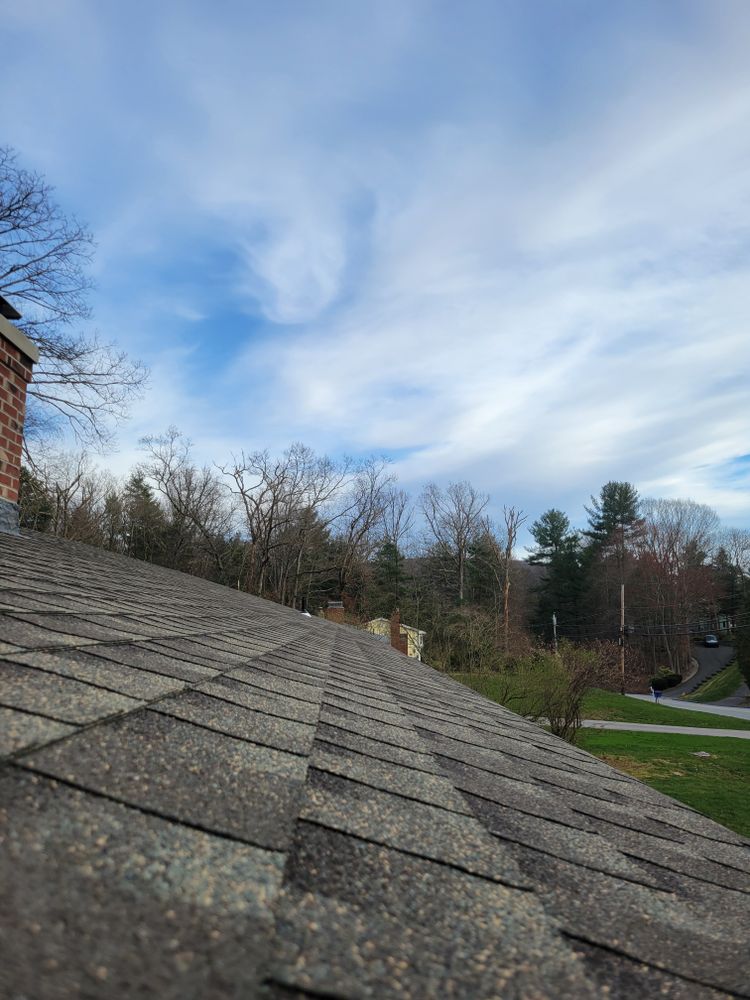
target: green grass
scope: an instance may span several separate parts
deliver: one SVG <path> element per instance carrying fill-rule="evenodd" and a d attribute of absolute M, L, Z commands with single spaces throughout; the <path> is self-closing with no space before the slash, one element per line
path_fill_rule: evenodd
<path fill-rule="evenodd" d="M 715 702 L 732 696 L 743 683 L 743 679 L 736 661 L 727 666 L 720 672 L 700 685 L 692 694 L 685 696 L 686 700 L 702 703 Z"/>
<path fill-rule="evenodd" d="M 750 730 L 750 720 L 716 715 L 700 712 L 683 710 L 665 705 L 631 699 L 616 693 L 593 688 L 585 698 L 581 718 L 665 725 L 694 726 L 693 727 Z M 492 700 L 497 701 L 522 715 L 525 708 L 523 694 L 513 684 L 512 678 L 499 674 L 482 674 L 454 673 L 453 677 Z"/>
<path fill-rule="evenodd" d="M 665 725 L 690 726 L 705 728 L 712 728 L 750 730 L 750 720 L 676 708 L 666 705 L 632 699 L 619 694 L 598 689 L 592 689 L 585 698 L 581 718 Z"/>
<path fill-rule="evenodd" d="M 622 771 L 692 807 L 705 815 L 745 836 L 750 836 L 750 796 L 746 793 L 750 783 L 750 740 L 670 734 L 591 730 L 580 730 L 576 741 L 578 745 Z M 710 758 L 693 757 L 696 751 L 709 752 Z"/>
<path fill-rule="evenodd" d="M 525 707 L 522 690 L 514 682 L 513 674 L 452 673 L 450 676 L 488 698 L 506 706 L 522 715 Z"/>

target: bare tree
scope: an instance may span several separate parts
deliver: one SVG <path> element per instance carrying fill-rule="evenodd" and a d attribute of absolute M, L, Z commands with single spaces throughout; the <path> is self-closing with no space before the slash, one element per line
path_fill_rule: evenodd
<path fill-rule="evenodd" d="M 490 497 L 477 491 L 469 482 L 450 483 L 445 492 L 433 483 L 427 484 L 420 497 L 420 506 L 430 530 L 437 544 L 454 563 L 459 605 L 464 601 L 467 556 L 469 547 L 481 524 L 482 516 Z"/>
<path fill-rule="evenodd" d="M 296 442 L 278 458 L 273 458 L 268 451 L 242 452 L 228 465 L 221 467 L 241 512 L 250 552 L 248 563 L 248 589 L 263 596 L 269 590 L 284 603 L 296 604 L 299 593 L 303 562 L 311 535 L 326 529 L 335 516 L 333 504 L 345 485 L 350 467 L 348 461 L 337 465 L 327 458 L 316 456 L 311 449 Z"/>
<path fill-rule="evenodd" d="M 369 458 L 360 464 L 349 479 L 338 509 L 331 518 L 330 522 L 338 550 L 337 559 L 338 586 L 340 594 L 344 591 L 355 564 L 369 559 L 375 549 L 379 539 L 378 531 L 383 522 L 395 476 L 390 472 L 388 460 L 379 458 Z"/>
<path fill-rule="evenodd" d="M 513 551 L 515 547 L 519 528 L 528 518 L 519 508 L 503 506 L 503 528 L 496 527 L 488 517 L 482 518 L 480 538 L 482 544 L 475 546 L 472 558 L 479 559 L 490 572 L 492 580 L 493 602 L 495 609 L 495 638 L 499 642 L 501 622 L 503 637 L 503 651 L 507 659 L 510 649 L 510 627 L 511 621 L 510 594 L 514 578 L 513 567 Z"/>
<path fill-rule="evenodd" d="M 170 428 L 165 435 L 158 437 L 146 437 L 140 441 L 148 457 L 141 467 L 142 473 L 153 482 L 157 490 L 165 499 L 171 512 L 177 536 L 177 551 L 185 543 L 190 532 L 195 533 L 203 549 L 209 556 L 223 580 L 226 575 L 226 540 L 231 528 L 233 511 L 226 501 L 226 493 L 217 475 L 208 467 L 198 467 L 191 460 L 191 443 L 174 428 Z"/>
<path fill-rule="evenodd" d="M 511 581 L 511 567 L 513 552 L 517 539 L 518 529 L 526 521 L 527 517 L 521 510 L 513 506 L 503 506 L 503 517 L 505 528 L 505 543 L 503 557 L 503 632 L 504 652 L 507 657 L 509 650 L 509 636 L 510 616 L 509 612 Z"/>
<path fill-rule="evenodd" d="M 654 658 L 658 646 L 666 657 L 670 670 L 678 672 L 685 666 L 689 653 L 689 624 L 709 614 L 715 605 L 715 580 L 708 561 L 715 547 L 719 526 L 718 515 L 709 507 L 689 500 L 671 499 L 647 499 L 642 502 L 643 526 L 637 542 L 638 566 L 631 589 L 641 629 L 651 641 Z"/>
<path fill-rule="evenodd" d="M 721 531 L 718 540 L 719 544 L 723 547 L 732 566 L 744 576 L 750 574 L 750 530 L 730 527 Z"/>
<path fill-rule="evenodd" d="M 127 413 L 129 402 L 138 394 L 146 380 L 146 369 L 110 345 L 101 344 L 95 336 L 72 332 L 73 323 L 89 318 L 88 295 L 92 284 L 86 272 L 93 250 L 93 237 L 83 224 L 65 214 L 53 199 L 52 189 L 41 176 L 18 167 L 15 151 L 0 147 L 0 290 L 25 316 L 19 325 L 39 347 L 41 356 L 28 395 L 41 406 L 30 406 L 27 432 L 42 431 L 63 418 L 82 439 L 103 444 L 110 436 L 111 418 L 120 419 Z"/>
<path fill-rule="evenodd" d="M 107 471 L 97 468 L 85 451 L 55 451 L 47 446 L 40 446 L 36 451 L 32 474 L 37 485 L 46 498 L 46 530 L 58 536 L 103 546 L 106 541 L 103 530 L 105 505 L 107 496 L 118 487 L 115 477 Z"/>
<path fill-rule="evenodd" d="M 411 531 L 414 523 L 414 510 L 411 498 L 407 492 L 392 485 L 385 493 L 384 500 L 382 524 L 384 539 L 397 547 L 401 546 Z"/>

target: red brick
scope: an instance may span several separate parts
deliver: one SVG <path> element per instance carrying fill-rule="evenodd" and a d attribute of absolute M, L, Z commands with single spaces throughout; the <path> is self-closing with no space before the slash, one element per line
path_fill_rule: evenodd
<path fill-rule="evenodd" d="M 5 460 L 0 461 L 0 497 L 17 502 L 20 482 L 19 481 L 22 453 L 22 438 L 27 386 L 32 377 L 32 367 L 29 359 L 13 344 L 0 334 L 0 449 Z"/>

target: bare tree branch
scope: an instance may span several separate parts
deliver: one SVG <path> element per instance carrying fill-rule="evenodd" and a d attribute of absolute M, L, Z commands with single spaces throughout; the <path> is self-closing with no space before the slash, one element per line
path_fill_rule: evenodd
<path fill-rule="evenodd" d="M 81 440 L 101 446 L 110 442 L 113 424 L 127 415 L 130 402 L 140 394 L 148 377 L 145 367 L 111 345 L 101 343 L 97 336 L 73 332 L 69 328 L 76 322 L 89 319 L 88 295 L 93 285 L 85 269 L 91 261 L 94 247 L 92 235 L 81 222 L 65 214 L 53 199 L 53 190 L 41 176 L 19 167 L 13 149 L 0 146 L 0 290 L 25 316 L 18 326 L 38 345 L 41 357 L 29 390 L 30 404 L 29 434 L 49 433 L 53 427 L 67 424 Z"/>

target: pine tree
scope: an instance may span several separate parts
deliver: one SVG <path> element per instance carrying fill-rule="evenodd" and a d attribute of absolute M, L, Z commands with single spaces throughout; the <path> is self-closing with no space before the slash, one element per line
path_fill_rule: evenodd
<path fill-rule="evenodd" d="M 584 508 L 589 516 L 589 528 L 584 533 L 591 541 L 594 548 L 600 550 L 610 546 L 621 552 L 629 535 L 633 532 L 639 522 L 640 498 L 635 486 L 627 482 L 610 481 L 601 488 L 599 497 L 591 496 L 592 506 Z"/>

